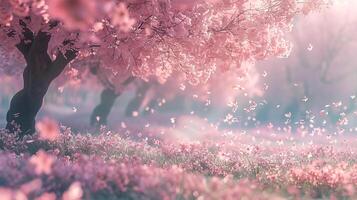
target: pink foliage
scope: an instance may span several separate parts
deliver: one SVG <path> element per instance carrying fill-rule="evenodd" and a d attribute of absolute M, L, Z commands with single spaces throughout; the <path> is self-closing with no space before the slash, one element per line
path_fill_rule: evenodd
<path fill-rule="evenodd" d="M 290 50 L 290 43 L 284 38 L 284 34 L 290 30 L 290 23 L 295 15 L 302 12 L 306 13 L 322 4 L 323 0 L 315 1 L 302 1 L 268 0 L 258 1 L 254 0 L 224 1 L 199 1 L 182 2 L 177 0 L 165 1 L 144 1 L 140 0 L 126 1 L 107 0 L 101 1 L 66 0 L 1 0 L 0 12 L 1 36 L 3 43 L 1 48 L 10 53 L 14 51 L 14 46 L 21 38 L 21 27 L 18 23 L 21 18 L 33 32 L 44 31 L 49 32 L 52 36 L 49 48 L 49 54 L 54 58 L 57 51 L 64 51 L 69 47 L 61 43 L 67 39 L 71 39 L 75 41 L 74 47 L 80 51 L 72 66 L 79 65 L 87 60 L 99 60 L 102 67 L 107 68 L 115 74 L 123 70 L 127 70 L 132 74 L 144 79 L 154 76 L 164 81 L 173 74 L 180 73 L 192 84 L 203 83 L 216 71 L 223 71 L 239 67 L 245 62 L 252 62 L 272 56 L 286 56 Z M 53 20 L 59 20 L 60 24 L 55 28 L 49 26 Z M 23 18 L 28 15 L 32 20 Z"/>

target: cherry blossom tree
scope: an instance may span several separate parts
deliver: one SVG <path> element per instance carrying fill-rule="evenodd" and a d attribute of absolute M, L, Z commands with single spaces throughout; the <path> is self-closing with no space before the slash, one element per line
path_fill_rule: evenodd
<path fill-rule="evenodd" d="M 32 134 L 35 130 L 35 118 L 50 84 L 55 79 L 65 70 L 70 70 L 73 66 L 85 64 L 92 60 L 100 61 L 100 67 L 107 69 L 114 74 L 121 74 L 126 71 L 137 77 L 148 80 L 152 76 L 157 77 L 162 82 L 177 72 L 184 73 L 185 79 L 192 84 L 204 83 L 216 70 L 227 70 L 239 67 L 244 62 L 248 61 L 252 62 L 271 56 L 286 56 L 290 49 L 290 44 L 284 37 L 284 33 L 290 30 L 290 24 L 294 16 L 299 13 L 305 13 L 320 6 L 323 0 L 227 0 L 223 1 L 209 0 L 184 1 L 180 0 L 127 0 L 123 1 L 115 0 L 92 1 L 82 0 L 1 0 L 0 9 L 1 39 L 1 47 L 3 67 L 9 66 L 8 63 L 23 63 L 18 65 L 23 71 L 24 87 L 13 97 L 7 116 L 7 129 L 11 132 L 20 130 L 22 134 Z"/>

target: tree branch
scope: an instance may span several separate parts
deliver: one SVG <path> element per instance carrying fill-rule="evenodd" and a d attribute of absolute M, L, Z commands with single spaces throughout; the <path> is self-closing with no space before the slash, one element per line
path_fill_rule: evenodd
<path fill-rule="evenodd" d="M 51 34 L 46 32 L 40 31 L 36 34 L 36 35 L 33 42 L 32 47 L 32 52 L 39 52 L 44 53 L 42 52 L 47 52 L 48 48 L 48 45 L 51 38 Z"/>
<path fill-rule="evenodd" d="M 51 38 L 51 34 L 46 32 L 39 31 L 35 36 L 30 49 L 27 56 L 27 65 L 30 69 L 32 77 L 33 76 L 43 76 L 43 72 L 44 74 L 50 67 L 52 63 L 52 61 L 47 51 L 48 49 L 48 45 Z"/>
<path fill-rule="evenodd" d="M 49 69 L 49 76 L 53 79 L 60 75 L 61 73 L 64 69 L 70 62 L 76 58 L 78 51 L 74 49 L 69 49 L 63 54 L 60 50 L 58 53 L 56 58 Z"/>
<path fill-rule="evenodd" d="M 127 86 L 128 85 L 136 79 L 134 76 L 131 76 L 125 80 L 122 84 L 122 85 Z"/>
<path fill-rule="evenodd" d="M 16 43 L 16 48 L 22 53 L 26 60 L 28 60 L 28 56 L 33 42 L 34 40 L 34 33 L 29 29 L 24 21 L 20 19 L 19 22 L 19 23 L 22 28 L 22 36 L 20 41 L 17 45 Z"/>

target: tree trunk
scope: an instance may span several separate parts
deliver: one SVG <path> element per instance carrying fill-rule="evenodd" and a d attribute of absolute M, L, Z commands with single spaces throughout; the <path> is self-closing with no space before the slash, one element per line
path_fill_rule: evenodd
<path fill-rule="evenodd" d="M 40 31 L 35 35 L 27 26 L 24 22 L 20 20 L 20 26 L 21 24 L 23 37 L 19 44 L 16 45 L 17 49 L 23 54 L 27 65 L 23 73 L 23 80 L 24 82 L 22 90 L 15 94 L 10 103 L 10 107 L 6 117 L 7 121 L 6 129 L 12 133 L 17 133 L 22 136 L 35 133 L 35 118 L 42 105 L 44 97 L 52 81 L 61 74 L 67 64 L 76 57 L 77 50 L 69 49 L 63 55 L 60 51 L 53 62 L 47 52 L 51 35 L 48 33 Z M 73 44 L 70 41 L 64 41 L 63 45 Z"/>
<path fill-rule="evenodd" d="M 90 120 L 90 125 L 99 128 L 103 125 L 107 125 L 107 120 L 110 113 L 114 104 L 116 99 L 122 94 L 120 93 L 116 93 L 116 89 L 115 85 L 111 83 L 111 81 L 107 78 L 106 74 L 102 72 L 99 68 L 99 63 L 97 63 L 97 65 L 92 66 L 90 69 L 91 73 L 96 76 L 105 88 L 102 92 L 100 101 L 99 105 L 96 106 L 91 115 Z M 125 87 L 135 80 L 135 78 L 131 76 L 131 77 L 127 78 L 121 85 Z"/>
<path fill-rule="evenodd" d="M 101 94 L 101 99 L 99 105 L 96 106 L 91 115 L 90 122 L 91 125 L 97 127 L 99 127 L 103 125 L 107 125 L 107 119 L 113 106 L 115 102 L 115 101 L 119 95 L 120 94 L 116 94 L 115 91 L 109 88 L 107 88 L 103 90 Z"/>
<path fill-rule="evenodd" d="M 142 107 L 143 102 L 146 96 L 146 94 L 150 86 L 148 85 L 150 84 L 143 83 L 143 85 L 139 86 L 137 89 L 135 97 L 131 100 L 126 108 L 125 113 L 126 116 L 128 117 L 132 117 L 134 112 L 139 112 L 140 107 Z"/>
<path fill-rule="evenodd" d="M 17 132 L 21 135 L 33 134 L 35 131 L 35 120 L 36 116 L 42 105 L 44 97 L 47 91 L 51 81 L 40 80 L 44 78 L 41 77 L 31 76 L 27 67 L 24 72 L 23 78 L 24 80 L 24 88 L 14 95 L 10 103 L 10 107 L 7 113 L 7 124 L 6 129 L 12 133 Z"/>

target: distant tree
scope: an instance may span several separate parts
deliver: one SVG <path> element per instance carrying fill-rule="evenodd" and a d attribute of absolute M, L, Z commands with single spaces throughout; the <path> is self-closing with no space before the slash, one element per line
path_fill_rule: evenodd
<path fill-rule="evenodd" d="M 357 76 L 357 71 L 355 55 L 357 48 L 357 41 L 356 30 L 357 16 L 355 12 L 357 5 L 356 1 L 346 0 L 348 1 L 342 1 L 321 12 L 307 16 L 303 16 L 297 19 L 294 25 L 294 30 L 290 36 L 294 47 L 288 59 L 273 59 L 262 64 L 261 68 L 268 71 L 269 75 L 267 77 L 270 90 L 267 95 L 268 104 L 274 101 L 281 106 L 279 113 L 273 104 L 268 107 L 273 109 L 267 118 L 280 120 L 281 116 L 285 118 L 284 114 L 291 112 L 291 121 L 296 122 L 300 120 L 306 120 L 301 122 L 310 123 L 305 118 L 307 112 L 313 112 L 316 118 L 315 121 L 323 119 L 331 122 L 335 125 L 338 121 L 355 110 L 355 97 L 357 90 L 357 86 L 355 83 Z M 277 94 L 284 94 L 284 97 L 277 99 Z M 344 103 L 348 103 L 345 105 L 340 105 L 339 102 Z M 271 68 L 270 72 L 267 68 Z"/>
<path fill-rule="evenodd" d="M 116 99 L 121 95 L 124 90 L 125 86 L 126 87 L 136 79 L 132 76 L 129 76 L 119 84 L 120 87 L 116 87 L 107 76 L 98 66 L 99 65 L 95 65 L 90 68 L 91 73 L 96 76 L 103 87 L 104 88 L 100 96 L 100 102 L 94 109 L 90 117 L 90 125 L 99 128 L 103 125 L 107 125 L 107 119 L 114 104 Z"/>

